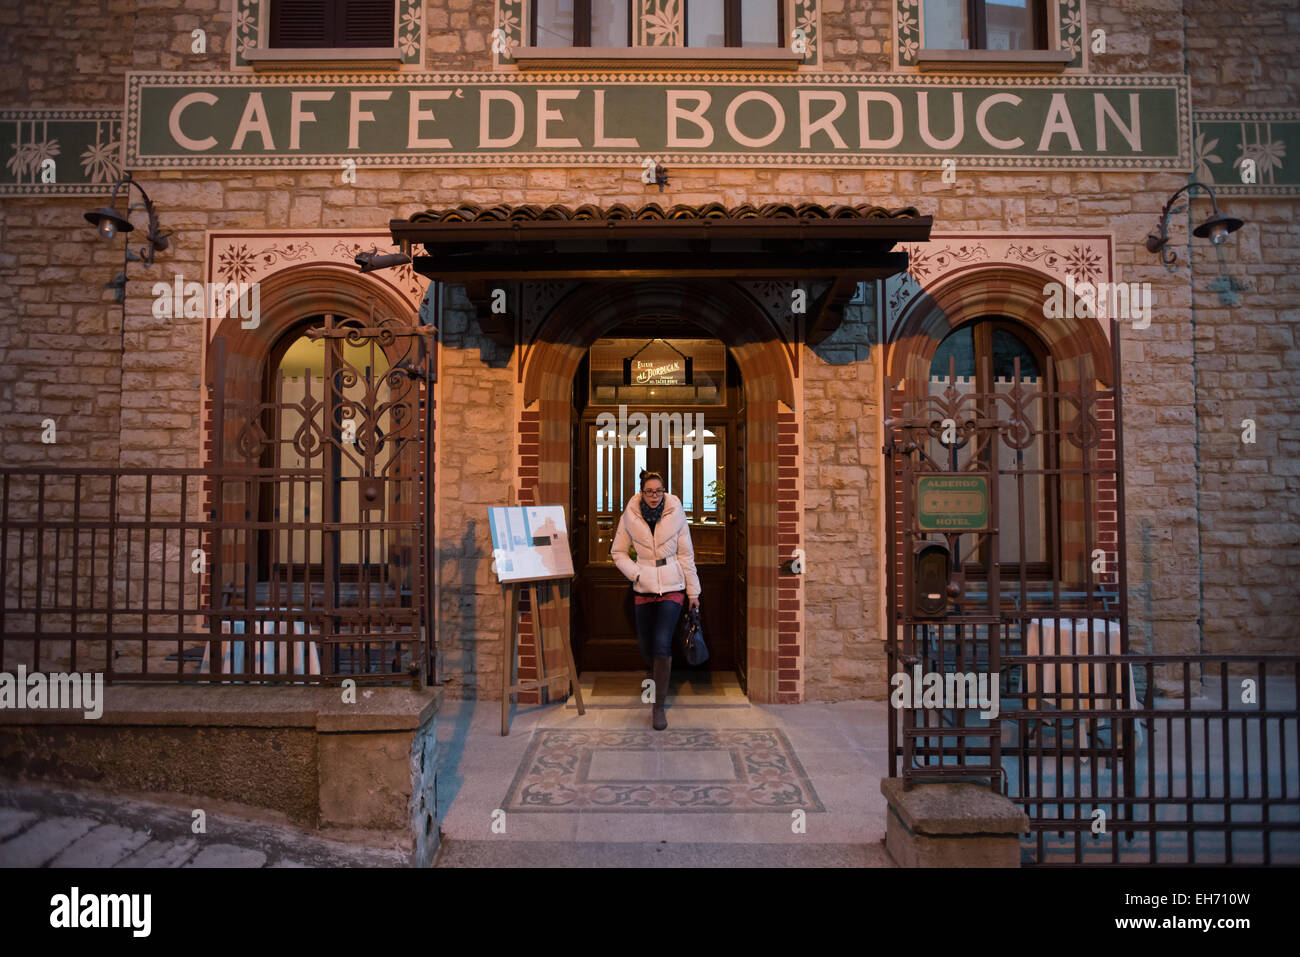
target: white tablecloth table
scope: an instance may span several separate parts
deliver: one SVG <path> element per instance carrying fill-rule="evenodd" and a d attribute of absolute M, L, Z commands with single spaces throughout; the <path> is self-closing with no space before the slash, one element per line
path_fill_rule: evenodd
<path fill-rule="evenodd" d="M 1059 662 L 1040 665 L 1027 664 L 1025 685 L 1028 708 L 1038 708 L 1039 695 L 1054 696 L 1058 708 L 1066 711 L 1117 710 L 1122 708 L 1120 663 Z M 1027 656 L 1076 655 L 1121 655 L 1119 623 L 1102 619 L 1045 618 L 1028 620 L 1024 650 Z M 1089 727 L 1095 720 L 1081 719 L 1083 748 L 1089 747 Z M 1130 665 L 1129 706 L 1136 711 L 1137 699 Z M 1076 699 L 1075 678 L 1077 672 L 1079 686 Z M 1042 688 L 1038 688 L 1040 672 Z M 1099 697 L 1084 697 L 1094 693 Z"/>
<path fill-rule="evenodd" d="M 247 670 L 255 675 L 274 674 L 320 674 L 320 664 L 317 641 L 234 640 L 221 642 L 222 674 L 228 676 L 244 673 L 246 669 L 246 656 L 252 656 Z M 304 622 L 293 622 L 293 631 L 289 630 L 289 622 L 253 621 L 253 633 L 263 635 L 305 635 L 306 631 Z M 212 673 L 211 654 L 212 645 L 209 641 L 204 647 L 204 654 L 199 673 Z M 244 634 L 244 621 L 223 624 L 223 633 Z"/>

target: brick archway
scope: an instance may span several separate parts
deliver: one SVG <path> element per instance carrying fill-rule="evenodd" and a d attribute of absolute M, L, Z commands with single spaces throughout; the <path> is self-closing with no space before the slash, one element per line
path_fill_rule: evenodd
<path fill-rule="evenodd" d="M 204 380 L 210 388 L 223 388 L 227 405 L 260 402 L 266 363 L 277 341 L 308 316 L 327 314 L 360 317 L 371 315 L 394 317 L 414 325 L 418 321 L 411 306 L 387 287 L 343 266 L 317 264 L 286 268 L 260 281 L 260 321 L 255 328 L 245 329 L 239 316 L 227 316 L 215 328 L 205 360 Z M 216 349 L 211 347 L 219 341 L 225 344 L 226 370 L 223 383 L 216 382 Z"/>
<path fill-rule="evenodd" d="M 1079 361 L 1083 361 L 1084 375 L 1112 385 L 1112 348 L 1096 319 L 1044 318 L 1044 284 L 1055 281 L 1055 277 L 1029 268 L 1000 265 L 956 273 L 914 298 L 900 317 L 888 349 L 887 380 L 906 379 L 908 393 L 925 392 L 931 361 L 942 340 L 954 329 L 984 317 L 1002 315 L 1021 322 L 1037 334 L 1052 355 L 1061 384 L 1079 381 Z"/>
<path fill-rule="evenodd" d="M 556 305 L 539 328 L 523 372 L 519 489 L 520 502 L 569 506 L 572 494 L 570 413 L 574 377 L 583 354 L 601 334 L 623 321 L 667 315 L 691 320 L 724 342 L 733 353 L 744 382 L 747 441 L 747 598 L 749 698 L 757 702 L 797 702 L 800 698 L 798 678 L 802 663 L 796 621 L 778 621 L 789 597 L 798 600 L 798 579 L 777 579 L 783 542 L 778 521 L 797 522 L 797 488 L 780 488 L 778 468 L 798 458 L 798 440 L 794 429 L 795 387 L 785 343 L 759 306 L 728 281 L 594 281 L 581 285 Z M 521 639 L 520 675 L 523 679 L 533 665 L 531 639 Z M 560 621 L 547 624 L 567 632 L 567 608 L 560 607 Z"/>

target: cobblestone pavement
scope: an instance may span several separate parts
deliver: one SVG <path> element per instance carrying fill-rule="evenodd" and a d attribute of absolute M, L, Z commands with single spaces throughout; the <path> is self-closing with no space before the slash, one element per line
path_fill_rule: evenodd
<path fill-rule="evenodd" d="M 0 867 L 253 867 L 401 867 L 407 864 L 406 854 L 399 850 L 367 847 L 328 840 L 295 828 L 207 813 L 204 834 L 193 834 L 191 812 L 179 808 L 43 787 L 0 782 Z"/>

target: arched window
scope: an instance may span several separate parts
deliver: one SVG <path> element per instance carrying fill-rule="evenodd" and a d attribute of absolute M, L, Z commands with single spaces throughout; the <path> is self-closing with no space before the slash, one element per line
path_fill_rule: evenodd
<path fill-rule="evenodd" d="M 286 334 L 273 350 L 266 385 L 268 403 L 274 410 L 275 420 L 262 465 L 283 472 L 279 481 L 263 490 L 262 512 L 270 505 L 279 522 L 289 524 L 261 540 L 260 581 L 282 580 L 297 567 L 318 583 L 326 579 L 324 563 L 331 560 L 344 584 L 378 573 L 383 561 L 384 543 L 381 531 L 359 529 L 349 533 L 333 533 L 334 541 L 327 543 L 317 523 L 340 523 L 342 516 L 358 515 L 361 504 L 360 478 L 367 470 L 366 460 L 381 452 L 385 436 L 394 432 L 387 355 L 372 341 L 356 344 L 344 339 L 312 338 L 306 330 L 319 324 L 319 318 Z M 313 470 L 321 480 L 290 474 L 302 470 Z M 334 380 L 330 388 L 325 387 L 327 374 Z"/>
<path fill-rule="evenodd" d="M 1048 473 L 1055 467 L 1056 453 L 1052 448 L 1050 423 L 1045 417 L 1054 414 L 1045 398 L 1045 376 L 1050 357 L 1045 347 L 1029 329 L 1006 318 L 990 317 L 958 327 L 942 340 L 931 362 L 929 385 L 931 395 L 942 395 L 952 390 L 960 396 L 978 395 L 977 406 L 982 417 L 1005 421 L 1015 418 L 1021 425 L 1014 448 L 1003 440 L 976 451 L 970 442 L 944 443 L 942 434 L 932 439 L 930 454 L 953 470 L 971 467 L 971 455 L 980 454 L 985 464 L 974 467 L 985 469 L 996 465 L 998 509 L 998 560 L 1004 576 L 1025 573 L 1027 577 L 1045 578 L 1051 575 L 1052 559 L 1060 535 L 1055 489 Z M 961 547 L 968 576 L 987 578 L 990 557 L 987 539 L 974 554 L 967 556 L 968 546 Z M 1007 402 L 989 397 L 1007 396 Z"/>

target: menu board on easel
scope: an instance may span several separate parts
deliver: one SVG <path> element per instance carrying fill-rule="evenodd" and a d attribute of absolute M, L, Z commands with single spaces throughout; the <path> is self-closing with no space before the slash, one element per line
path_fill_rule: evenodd
<path fill-rule="evenodd" d="M 501 735 L 509 734 L 509 700 L 520 691 L 547 688 L 557 682 L 564 682 L 575 697 L 579 715 L 586 714 L 577 678 L 578 674 L 566 632 L 559 642 L 563 667 L 551 675 L 545 663 L 543 623 L 548 617 L 554 623 L 560 613 L 556 603 L 558 593 L 565 593 L 574 574 L 563 507 L 557 506 L 515 506 L 489 507 L 489 523 L 494 556 L 493 567 L 503 591 L 506 618 L 502 648 L 502 671 L 503 677 Z M 529 590 L 530 606 L 534 611 L 538 652 L 538 678 L 514 681 L 514 668 L 517 650 L 520 598 L 522 588 Z M 544 608 L 551 609 L 548 615 L 541 614 Z"/>
<path fill-rule="evenodd" d="M 489 507 L 489 520 L 493 550 L 494 567 L 501 584 L 572 578 L 574 573 L 563 506 L 508 506 L 504 507 Z"/>

